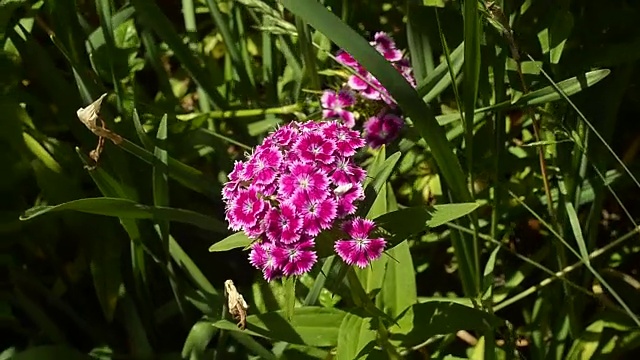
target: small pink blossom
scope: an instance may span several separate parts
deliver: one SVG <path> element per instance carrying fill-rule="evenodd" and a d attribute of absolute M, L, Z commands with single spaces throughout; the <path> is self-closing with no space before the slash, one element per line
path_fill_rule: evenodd
<path fill-rule="evenodd" d="M 303 223 L 302 218 L 297 215 L 295 207 L 289 204 L 281 204 L 280 209 L 272 208 L 266 216 L 266 221 L 267 225 L 266 230 L 266 234 L 268 239 L 274 242 L 278 242 L 279 241 L 285 244 L 294 243 L 300 239 L 300 230 Z"/>
<path fill-rule="evenodd" d="M 335 157 L 334 153 L 336 148 L 335 143 L 330 139 L 326 139 L 319 133 L 309 133 L 301 136 L 292 149 L 298 154 L 300 159 L 309 163 L 314 164 L 321 163 L 326 165 L 330 165 L 335 161 Z"/>
<path fill-rule="evenodd" d="M 371 45 L 375 47 L 377 51 L 381 53 L 385 58 L 387 60 L 391 62 L 396 62 L 402 59 L 402 52 L 396 48 L 396 44 L 390 36 L 383 32 L 377 32 L 374 36 L 374 42 L 371 42 Z"/>
<path fill-rule="evenodd" d="M 331 196 L 323 199 L 312 199 L 303 193 L 299 193 L 294 196 L 292 202 L 303 219 L 303 228 L 306 234 L 313 236 L 319 235 L 320 231 L 330 228 L 337 215 L 337 203 Z"/>
<path fill-rule="evenodd" d="M 357 67 L 361 66 L 359 64 L 350 54 L 343 50 L 339 50 L 336 55 L 336 60 L 342 64 L 352 67 Z"/>
<path fill-rule="evenodd" d="M 316 262 L 317 258 L 316 252 L 312 250 L 314 246 L 314 242 L 308 239 L 304 239 L 294 244 L 290 244 L 277 247 L 273 251 L 273 256 L 279 268 L 281 268 L 285 276 L 301 275 L 309 271 Z"/>
<path fill-rule="evenodd" d="M 363 169 L 359 167 L 354 165 L 349 159 L 343 159 L 337 162 L 335 169 L 331 176 L 331 179 L 335 184 L 340 185 L 358 183 L 363 183 L 366 173 Z"/>
<path fill-rule="evenodd" d="M 337 193 L 335 194 L 337 206 L 336 211 L 337 217 L 341 218 L 355 213 L 357 209 L 356 203 L 357 201 L 364 200 L 365 196 L 364 191 L 361 185 L 357 184 L 356 186 L 352 186 L 342 193 Z"/>
<path fill-rule="evenodd" d="M 258 220 L 257 216 L 264 210 L 267 204 L 263 199 L 259 198 L 258 194 L 255 188 L 250 187 L 248 190 L 240 190 L 239 195 L 231 205 L 227 214 L 228 216 L 228 220 L 232 229 L 237 230 L 243 227 L 251 227 L 257 224 Z"/>
<path fill-rule="evenodd" d="M 281 153 L 276 146 L 260 149 L 260 152 L 255 154 L 245 167 L 245 174 L 258 184 L 269 184 L 273 183 L 276 177 L 283 158 Z"/>
<path fill-rule="evenodd" d="M 373 116 L 366 121 L 364 125 L 365 133 L 365 140 L 371 148 L 378 148 L 391 142 L 397 138 L 401 129 L 404 125 L 404 121 L 399 116 L 389 113 L 382 113 L 377 116 Z"/>
<path fill-rule="evenodd" d="M 344 158 L 349 158 L 356 154 L 357 150 L 365 145 L 364 139 L 360 136 L 359 132 L 342 126 L 339 126 L 335 123 L 331 123 L 322 130 L 323 137 L 331 139 L 335 139 L 335 144 L 338 155 Z"/>
<path fill-rule="evenodd" d="M 355 118 L 354 113 L 345 109 L 355 105 L 355 96 L 350 91 L 342 90 L 336 93 L 336 92 L 329 90 L 325 90 L 321 98 L 321 104 L 323 108 L 323 118 L 328 119 L 341 119 L 344 124 L 351 128 L 355 125 Z"/>
<path fill-rule="evenodd" d="M 295 163 L 290 166 L 290 171 L 281 177 L 279 188 L 279 197 L 283 202 L 298 193 L 303 193 L 311 199 L 320 199 L 326 197 L 327 190 L 329 185 L 329 180 L 327 176 L 312 165 L 303 163 Z"/>
<path fill-rule="evenodd" d="M 370 220 L 361 218 L 356 218 L 352 220 L 346 221 L 343 225 L 343 230 L 352 239 L 344 240 L 339 240 L 334 244 L 334 248 L 337 254 L 349 265 L 355 265 L 361 268 L 365 268 L 370 262 L 380 257 L 386 245 L 386 241 L 381 238 L 376 238 L 372 239 L 368 238 L 370 233 L 375 227 L 374 222 Z"/>

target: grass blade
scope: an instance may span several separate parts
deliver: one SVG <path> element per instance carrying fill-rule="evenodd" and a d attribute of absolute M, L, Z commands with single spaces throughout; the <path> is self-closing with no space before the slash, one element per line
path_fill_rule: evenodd
<path fill-rule="evenodd" d="M 72 201 L 54 206 L 37 206 L 27 210 L 20 218 L 22 220 L 29 220 L 41 215 L 51 212 L 70 210 L 93 214 L 118 217 L 126 219 L 158 219 L 174 221 L 191 224 L 199 227 L 203 229 L 223 234 L 229 233 L 225 224 L 217 219 L 188 210 L 165 207 L 158 207 L 139 204 L 131 200 L 123 198 L 105 197 L 98 198 L 86 198 Z"/>

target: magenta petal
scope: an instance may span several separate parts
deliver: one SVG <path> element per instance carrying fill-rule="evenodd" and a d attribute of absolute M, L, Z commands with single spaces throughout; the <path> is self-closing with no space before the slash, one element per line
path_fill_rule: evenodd
<path fill-rule="evenodd" d="M 270 210 L 266 217 L 266 234 L 270 241 L 281 242 L 287 244 L 295 242 L 300 239 L 299 231 L 302 226 L 302 220 L 298 215 L 292 205 L 288 204 L 281 204 L 280 210 L 274 209 L 276 208 Z"/>
<path fill-rule="evenodd" d="M 354 75 L 351 75 L 348 79 L 347 83 L 349 87 L 355 90 L 366 90 L 369 86 L 370 85 L 358 76 Z"/>
<path fill-rule="evenodd" d="M 356 101 L 354 94 L 349 91 L 345 90 L 340 90 L 340 91 L 337 95 L 337 106 L 338 106 L 342 108 L 349 107 L 354 105 Z"/>
<path fill-rule="evenodd" d="M 266 202 L 258 197 L 258 193 L 255 189 L 251 188 L 249 190 L 243 191 L 240 194 L 232 205 L 230 210 L 234 219 L 244 226 L 249 227 L 255 225 L 257 222 L 257 215 L 266 207 Z"/>
<path fill-rule="evenodd" d="M 380 238 L 375 238 L 377 239 L 369 239 L 369 242 L 367 252 L 367 256 L 370 260 L 374 260 L 379 258 L 381 255 L 386 245 L 386 241 L 384 239 Z"/>
<path fill-rule="evenodd" d="M 339 50 L 336 55 L 336 60 L 340 63 L 351 67 L 355 67 L 359 65 L 358 63 L 350 54 L 343 50 Z"/>
<path fill-rule="evenodd" d="M 322 95 L 321 98 L 321 104 L 323 108 L 328 109 L 332 109 L 335 107 L 338 100 L 338 95 L 334 92 L 329 90 L 325 90 Z"/>
<path fill-rule="evenodd" d="M 344 110 L 340 111 L 339 116 L 347 127 L 352 128 L 355 126 L 355 117 L 353 113 L 349 111 Z"/>
<path fill-rule="evenodd" d="M 273 243 L 265 242 L 261 243 L 257 242 L 252 245 L 250 254 L 249 255 L 249 262 L 255 267 L 259 269 L 265 266 L 271 257 L 271 253 L 275 246 Z"/>
<path fill-rule="evenodd" d="M 310 250 L 313 246 L 313 241 L 302 241 L 298 243 L 278 247 L 273 253 L 278 267 L 282 268 L 284 275 L 288 276 L 295 275 L 301 275 L 309 271 L 317 261 L 317 256 L 314 250 Z"/>

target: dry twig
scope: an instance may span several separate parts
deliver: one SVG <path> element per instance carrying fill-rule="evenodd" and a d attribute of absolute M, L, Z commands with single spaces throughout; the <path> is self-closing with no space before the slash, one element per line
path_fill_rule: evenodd
<path fill-rule="evenodd" d="M 99 116 L 100 107 L 103 100 L 107 96 L 106 92 L 91 104 L 84 108 L 77 109 L 77 115 L 80 121 L 91 131 L 98 137 L 98 143 L 95 149 L 90 152 L 89 156 L 97 165 L 99 158 L 104 148 L 105 138 L 110 139 L 113 143 L 117 145 L 121 144 L 123 140 L 121 136 L 106 128 L 106 124 Z M 100 120 L 100 125 L 99 127 L 96 120 Z M 96 167 L 89 167 L 89 171 Z"/>
<path fill-rule="evenodd" d="M 237 290 L 232 280 L 226 280 L 224 284 L 225 290 L 226 295 L 228 300 L 228 311 L 238 323 L 238 327 L 242 330 L 244 330 L 246 326 L 246 320 L 248 305 L 241 294 Z"/>

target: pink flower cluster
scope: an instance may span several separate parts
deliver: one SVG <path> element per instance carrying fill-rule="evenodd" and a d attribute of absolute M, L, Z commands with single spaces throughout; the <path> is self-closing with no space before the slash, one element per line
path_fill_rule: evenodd
<path fill-rule="evenodd" d="M 237 231 L 242 230 L 251 238 L 257 240 L 252 246 L 249 258 L 251 264 L 263 272 L 265 279 L 270 280 L 283 276 L 300 275 L 310 270 L 317 260 L 317 255 L 314 250 L 316 237 L 322 231 L 332 228 L 338 221 L 342 221 L 343 231 L 351 238 L 337 241 L 334 246 L 338 255 L 348 263 L 363 267 L 380 256 L 385 244 L 384 239 L 367 239 L 374 226 L 372 221 L 356 218 L 348 218 L 357 211 L 357 201 L 364 199 L 363 182 L 367 173 L 354 163 L 352 158 L 365 143 L 358 132 L 337 121 L 310 122 L 293 122 L 279 128 L 265 139 L 244 162 L 236 162 L 222 193 L 226 206 L 226 218 L 231 229 Z"/>
<path fill-rule="evenodd" d="M 327 119 L 332 118 L 340 119 L 349 127 L 355 126 L 355 117 L 352 111 L 347 110 L 356 104 L 356 94 L 366 101 L 381 101 L 385 105 L 379 113 L 369 118 L 364 125 L 366 143 L 373 148 L 377 148 L 396 139 L 404 123 L 401 117 L 394 114 L 395 106 L 394 101 L 382 84 L 347 52 L 340 49 L 336 56 L 337 61 L 354 69 L 356 73 L 348 78 L 346 88 L 337 92 L 329 90 L 325 91 L 321 99 L 321 104 L 323 108 L 323 117 Z M 392 38 L 383 32 L 377 32 L 370 44 L 394 66 L 414 88 L 416 84 L 408 59 L 403 56 L 402 51 L 398 49 Z"/>

